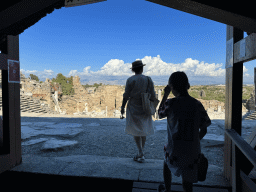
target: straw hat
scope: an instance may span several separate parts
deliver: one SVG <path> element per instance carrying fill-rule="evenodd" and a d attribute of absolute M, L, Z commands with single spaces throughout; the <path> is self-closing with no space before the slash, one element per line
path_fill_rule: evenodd
<path fill-rule="evenodd" d="M 132 68 L 130 69 L 132 69 L 139 67 L 144 66 L 147 64 L 143 64 L 141 60 L 136 60 L 138 61 L 134 61 L 132 64 Z"/>

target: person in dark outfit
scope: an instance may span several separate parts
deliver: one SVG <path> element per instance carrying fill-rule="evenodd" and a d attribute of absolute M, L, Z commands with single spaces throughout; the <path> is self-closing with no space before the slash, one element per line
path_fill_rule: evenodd
<path fill-rule="evenodd" d="M 188 90 L 190 87 L 187 76 L 184 72 L 173 72 L 170 77 L 167 85 L 164 90 L 164 96 L 159 107 L 158 114 L 160 119 L 167 117 L 167 123 L 168 143 L 164 147 L 164 163 L 163 172 L 165 185 L 161 184 L 158 188 L 158 192 L 171 192 L 171 187 L 172 173 L 176 176 L 180 177 L 182 174 L 182 183 L 184 192 L 193 192 L 193 183 L 198 183 L 198 168 L 197 164 L 198 158 L 201 152 L 200 140 L 202 139 L 207 132 L 207 128 L 211 123 L 211 121 L 201 102 L 189 95 Z M 175 97 L 167 100 L 167 98 L 171 90 Z"/>

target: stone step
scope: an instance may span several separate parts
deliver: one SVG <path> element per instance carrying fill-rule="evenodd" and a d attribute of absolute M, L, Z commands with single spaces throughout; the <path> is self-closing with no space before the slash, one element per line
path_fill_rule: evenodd
<path fill-rule="evenodd" d="M 40 103 L 39 105 L 37 104 L 34 105 L 33 103 L 29 103 L 21 102 L 21 106 L 32 107 L 39 107 L 40 109 Z"/>
<path fill-rule="evenodd" d="M 256 111 L 253 112 L 245 118 L 243 119 L 248 120 L 256 120 Z"/>
<path fill-rule="evenodd" d="M 22 95 L 20 95 L 20 108 L 21 112 L 26 112 L 43 113 L 50 113 L 48 114 L 57 113 L 55 114 L 59 113 L 52 110 L 47 106 L 49 105 L 42 106 L 40 100 L 38 99 L 32 98 L 32 96 Z M 2 106 L 2 95 L 0 90 L 0 109 Z"/>
<path fill-rule="evenodd" d="M 40 111 L 45 109 L 38 108 L 24 107 L 20 107 L 21 110 L 27 110 Z"/>
<path fill-rule="evenodd" d="M 28 112 L 41 113 L 48 113 L 46 111 L 38 110 L 33 110 L 27 109 L 29 110 L 21 110 L 21 112 Z"/>
<path fill-rule="evenodd" d="M 32 101 L 28 101 L 24 100 L 22 101 L 21 102 L 21 103 L 29 105 L 37 105 L 41 106 L 41 104 L 40 103 L 36 103 Z"/>

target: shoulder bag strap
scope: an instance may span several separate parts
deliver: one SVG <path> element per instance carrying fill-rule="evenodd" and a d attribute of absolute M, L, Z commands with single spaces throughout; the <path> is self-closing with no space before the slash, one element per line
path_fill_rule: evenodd
<path fill-rule="evenodd" d="M 147 90 L 146 88 L 146 93 L 148 93 L 149 83 L 150 83 L 149 78 L 150 77 L 147 77 L 148 81 Z"/>

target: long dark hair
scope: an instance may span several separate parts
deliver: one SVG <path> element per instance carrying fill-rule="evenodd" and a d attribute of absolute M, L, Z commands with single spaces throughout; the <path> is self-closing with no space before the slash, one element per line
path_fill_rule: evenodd
<path fill-rule="evenodd" d="M 169 79 L 169 80 L 168 84 L 173 86 L 173 89 L 177 90 L 179 93 L 184 94 L 182 93 L 187 93 L 187 91 L 190 87 L 190 86 L 187 75 L 182 71 L 178 71 L 173 73 L 172 73 Z"/>

